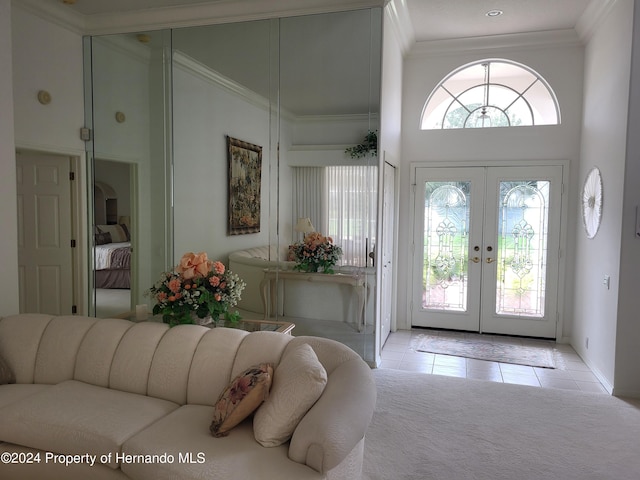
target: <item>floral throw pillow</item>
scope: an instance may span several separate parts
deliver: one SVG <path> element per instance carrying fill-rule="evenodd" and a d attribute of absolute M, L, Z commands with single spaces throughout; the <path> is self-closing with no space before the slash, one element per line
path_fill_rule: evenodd
<path fill-rule="evenodd" d="M 261 364 L 249 368 L 234 379 L 222 393 L 215 405 L 214 409 L 213 420 L 210 426 L 211 433 L 216 437 L 228 436 L 229 431 L 256 410 L 268 395 L 273 376 L 273 368 L 271 364 Z"/>
<path fill-rule="evenodd" d="M 0 355 L 0 385 L 12 383 L 15 383 L 15 377 L 12 371 L 4 359 Z"/>

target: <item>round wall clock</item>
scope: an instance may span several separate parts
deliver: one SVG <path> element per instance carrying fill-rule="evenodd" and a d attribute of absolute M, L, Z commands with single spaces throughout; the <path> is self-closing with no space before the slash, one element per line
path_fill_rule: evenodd
<path fill-rule="evenodd" d="M 601 175 L 598 168 L 594 167 L 588 173 L 583 186 L 582 195 L 582 214 L 584 226 L 586 233 L 588 239 L 594 238 L 599 228 L 602 214 L 603 188 Z"/>

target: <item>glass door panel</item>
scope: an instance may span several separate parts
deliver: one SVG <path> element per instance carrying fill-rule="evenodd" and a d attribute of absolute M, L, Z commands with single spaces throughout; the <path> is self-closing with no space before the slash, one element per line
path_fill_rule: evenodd
<path fill-rule="evenodd" d="M 497 261 L 499 266 L 497 280 L 496 313 L 501 314 L 536 317 L 540 318 L 544 316 L 547 255 L 549 197 L 550 181 L 525 180 L 517 182 L 499 182 L 500 198 L 498 209 L 498 238 Z"/>
<path fill-rule="evenodd" d="M 471 182 L 425 182 L 425 191 L 424 256 L 423 279 L 424 293 L 422 305 L 424 309 L 467 311 L 467 270 L 468 236 L 467 227 L 469 223 Z"/>

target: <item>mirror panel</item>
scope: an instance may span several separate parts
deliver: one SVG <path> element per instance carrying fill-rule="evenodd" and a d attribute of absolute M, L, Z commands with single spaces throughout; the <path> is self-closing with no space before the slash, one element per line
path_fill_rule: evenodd
<path fill-rule="evenodd" d="M 90 185 L 88 196 L 92 201 L 89 209 L 90 243 L 91 297 L 89 301 L 91 313 L 97 316 L 112 316 L 131 310 L 134 305 L 148 302 L 142 293 L 156 278 L 158 274 L 172 264 L 172 248 L 170 151 L 169 113 L 170 101 L 170 76 L 167 72 L 170 31 L 159 31 L 95 37 L 85 42 L 85 57 L 90 63 L 86 103 L 93 107 L 87 115 L 87 123 L 93 135 L 88 145 Z"/>
<path fill-rule="evenodd" d="M 321 276 L 323 282 L 303 282 L 285 273 L 280 283 L 284 290 L 282 313 L 296 324 L 295 335 L 327 336 L 347 344 L 369 361 L 374 361 L 375 301 L 376 270 L 371 256 L 376 244 L 378 156 L 374 153 L 352 158 L 345 150 L 362 142 L 369 132 L 377 132 L 379 119 L 381 36 L 381 10 L 374 9 L 284 18 L 280 20 L 280 101 L 281 111 L 280 162 L 280 242 L 288 245 L 302 242 L 306 234 L 295 230 L 299 218 L 309 218 L 315 230 L 324 237 L 330 237 L 343 253 L 334 269 L 338 275 Z"/>

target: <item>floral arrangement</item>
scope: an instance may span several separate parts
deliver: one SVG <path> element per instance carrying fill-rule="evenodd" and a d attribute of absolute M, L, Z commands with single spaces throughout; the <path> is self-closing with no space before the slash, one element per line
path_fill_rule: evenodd
<path fill-rule="evenodd" d="M 235 274 L 227 270 L 222 262 L 209 260 L 205 252 L 195 254 L 190 252 L 183 255 L 178 265 L 170 272 L 164 272 L 161 277 L 147 292 L 150 297 L 156 300 L 153 310 L 153 315 L 162 314 L 164 322 L 172 325 L 198 323 L 207 323 L 202 320 L 210 317 L 215 320 L 222 316 L 228 321 L 237 322 L 240 318 L 239 313 L 230 311 L 237 303 L 246 284 Z"/>
<path fill-rule="evenodd" d="M 333 268 L 339 260 L 343 252 L 341 247 L 334 245 L 331 237 L 327 237 L 317 232 L 311 232 L 305 236 L 304 240 L 289 246 L 289 257 L 293 260 L 297 262 L 293 269 L 300 271 L 311 272 L 335 273 Z"/>

